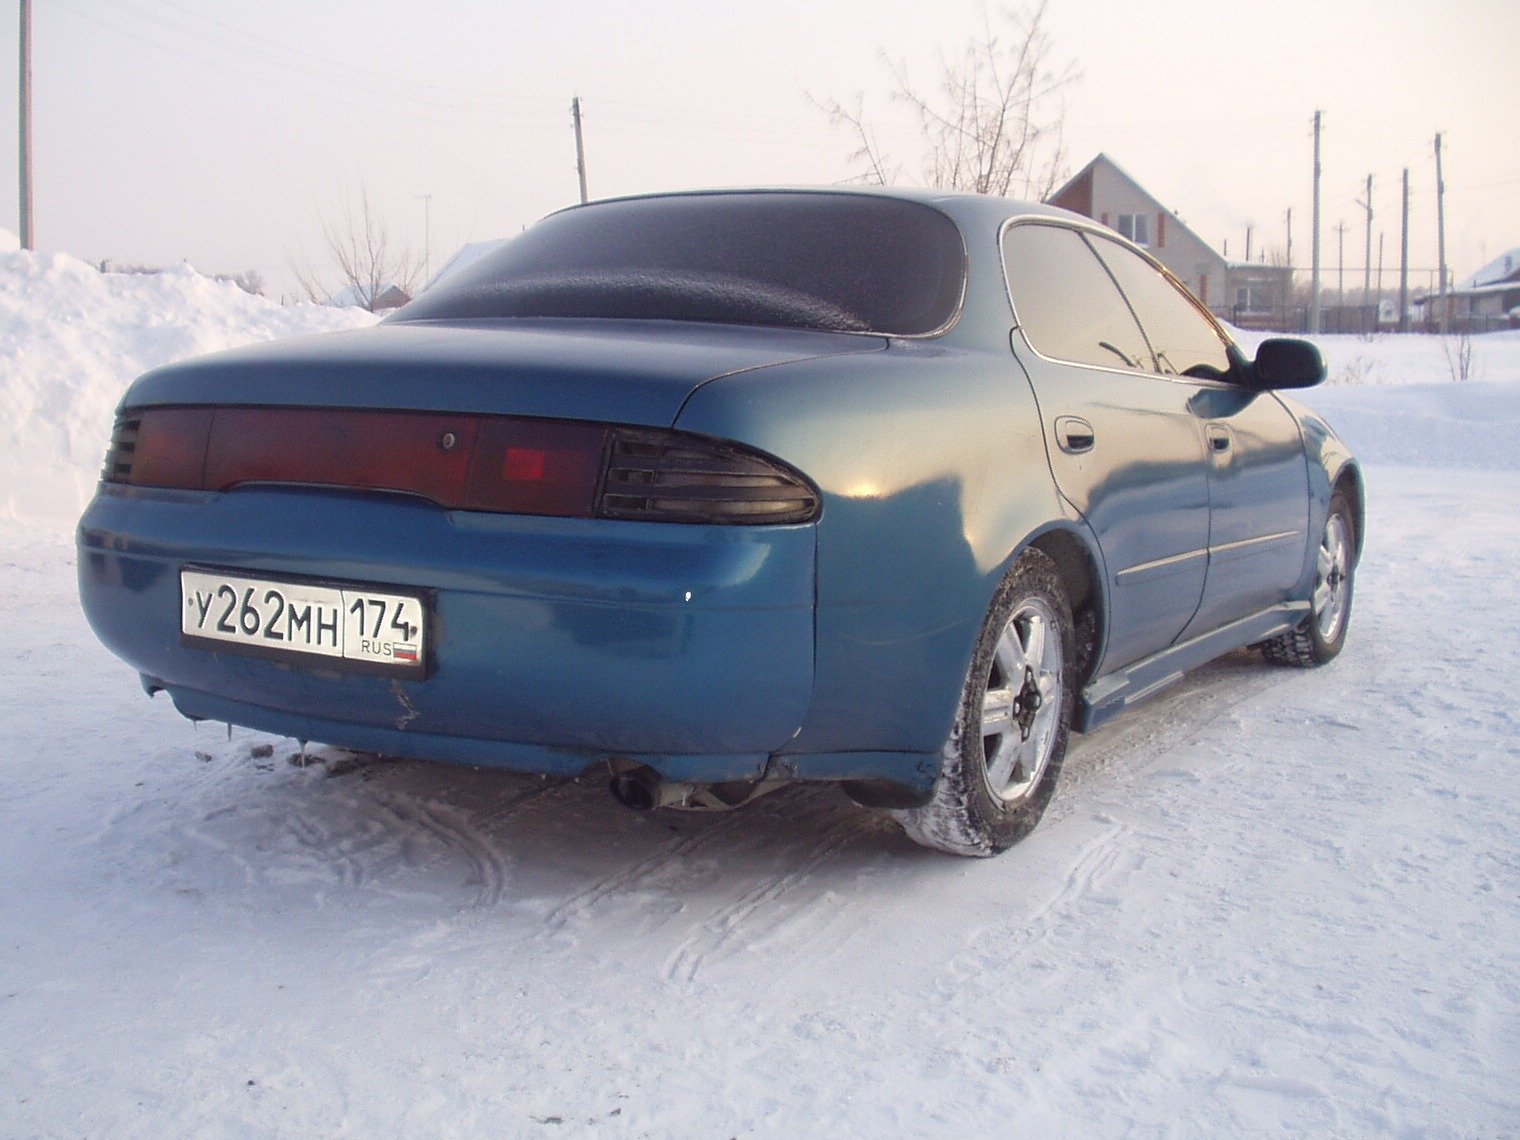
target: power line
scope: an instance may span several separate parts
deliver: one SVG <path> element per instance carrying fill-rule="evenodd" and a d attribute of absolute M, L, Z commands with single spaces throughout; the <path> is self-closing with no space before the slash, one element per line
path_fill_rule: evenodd
<path fill-rule="evenodd" d="M 321 84 L 354 88 L 330 77 L 306 74 L 298 67 L 292 77 L 308 87 L 301 96 L 318 98 L 341 105 L 384 114 L 388 117 L 401 116 L 432 122 L 463 118 L 486 119 L 498 126 L 502 121 L 502 113 L 485 108 L 448 104 L 435 99 L 417 99 L 398 88 L 360 87 L 352 97 L 319 88 Z M 264 87 L 272 86 L 268 73 L 222 59 L 210 57 L 191 48 L 156 38 L 137 28 L 74 6 L 62 0 L 53 0 L 52 7 L 121 35 L 137 40 L 159 50 L 213 68 L 219 76 L 231 73 L 253 81 Z M 510 124 L 518 127 L 549 126 L 556 118 L 546 114 L 536 121 L 531 117 L 514 112 Z M 391 106 L 378 106 L 381 101 L 388 101 Z M 418 102 L 428 105 L 419 109 Z"/>

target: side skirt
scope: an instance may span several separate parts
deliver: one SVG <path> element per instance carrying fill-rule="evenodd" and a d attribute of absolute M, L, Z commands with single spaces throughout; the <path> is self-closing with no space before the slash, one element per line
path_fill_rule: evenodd
<path fill-rule="evenodd" d="M 1084 689 L 1073 727 L 1082 732 L 1089 731 L 1181 678 L 1185 672 L 1224 654 L 1269 638 L 1293 628 L 1311 611 L 1309 601 L 1299 601 L 1280 604 L 1170 647 L 1119 670 L 1096 679 Z"/>

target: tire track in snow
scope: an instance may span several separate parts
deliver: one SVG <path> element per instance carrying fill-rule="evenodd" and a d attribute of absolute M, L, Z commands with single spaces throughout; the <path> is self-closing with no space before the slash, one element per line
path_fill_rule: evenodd
<path fill-rule="evenodd" d="M 1032 945 L 1047 938 L 1054 926 L 1053 916 L 1075 904 L 1097 897 L 1096 891 L 1111 877 L 1123 858 L 1133 854 L 1126 839 L 1134 829 L 1101 813 L 1093 818 L 1104 828 L 1080 848 L 1059 888 L 1024 917 L 1023 924 L 1027 932 L 1027 944 Z"/>
<path fill-rule="evenodd" d="M 702 830 L 666 842 L 659 850 L 632 864 L 599 878 L 587 886 L 570 894 L 553 907 L 545 917 L 543 930 L 549 933 L 561 931 L 573 921 L 583 916 L 608 896 L 618 893 L 651 876 L 675 862 L 714 843 L 727 829 L 733 817 L 731 812 L 720 816 Z"/>
<path fill-rule="evenodd" d="M 1058 809 L 1080 805 L 1083 786 L 1120 766 L 1123 779 L 1132 779 L 1153 768 L 1168 754 L 1193 745 L 1208 737 L 1218 723 L 1240 705 L 1271 693 L 1274 679 L 1279 684 L 1289 684 L 1302 672 L 1268 665 L 1251 650 L 1250 659 L 1234 653 L 1186 674 L 1179 682 L 1089 734 L 1073 734 L 1070 750 L 1063 764 L 1050 819 L 1066 814 Z"/>
<path fill-rule="evenodd" d="M 841 850 L 859 838 L 881 828 L 881 818 L 862 810 L 861 816 L 835 826 L 814 844 L 798 866 L 777 876 L 766 878 L 708 917 L 694 933 L 683 940 L 667 961 L 665 975 L 667 982 L 690 985 L 708 962 L 722 956 L 740 932 L 755 933 L 752 917 L 759 911 L 804 883 Z M 769 925 L 772 930 L 792 915 L 782 915 Z"/>
<path fill-rule="evenodd" d="M 465 863 L 464 886 L 475 888 L 470 907 L 492 907 L 505 895 L 511 862 L 489 835 L 491 830 L 542 806 L 542 802 L 575 788 L 575 781 L 543 779 L 504 798 L 499 804 L 473 803 L 468 810 L 444 802 L 435 794 L 421 795 L 384 778 L 389 775 L 406 779 L 410 768 L 387 769 L 381 757 L 346 757 L 347 763 L 334 767 L 330 759 L 319 754 L 311 760 L 327 769 L 327 776 L 341 778 L 358 772 L 365 779 L 353 804 L 400 850 L 402 864 L 416 863 L 405 854 L 409 839 L 419 832 L 437 841 L 449 853 Z M 320 852 L 339 864 L 341 881 L 348 886 L 362 885 L 368 878 L 363 852 L 380 847 L 383 841 L 375 838 L 356 854 L 352 844 L 323 835 L 307 821 L 301 825 L 289 824 L 304 847 Z"/>
<path fill-rule="evenodd" d="M 668 840 L 657 850 L 631 864 L 604 875 L 557 902 L 544 918 L 543 933 L 553 934 L 588 916 L 601 902 L 659 877 L 668 870 L 687 870 L 699 875 L 717 874 L 716 889 L 738 889 L 735 879 L 740 867 L 754 859 L 767 844 L 783 843 L 782 860 L 796 861 L 799 837 L 821 824 L 829 835 L 838 829 L 841 813 L 847 816 L 847 825 L 866 831 L 882 826 L 878 815 L 862 809 L 847 808 L 822 796 L 803 794 L 801 787 L 774 792 L 758 802 L 725 812 L 698 817 L 697 831 Z M 692 861 L 692 857 L 721 844 L 728 844 L 722 865 L 716 869 Z M 679 911 L 693 892 L 687 890 L 673 896 Z M 771 875 L 757 889 L 762 890 L 779 878 Z M 831 844 L 827 834 L 814 850 Z M 789 878 L 792 872 L 783 872 L 780 878 Z M 724 909 L 743 905 L 740 900 Z"/>
<path fill-rule="evenodd" d="M 470 869 L 464 884 L 476 886 L 475 896 L 470 905 L 476 907 L 489 907 L 500 901 L 505 891 L 509 870 L 508 861 L 481 832 L 456 809 L 436 803 L 430 804 L 404 793 L 377 793 L 375 800 L 378 806 L 402 823 L 419 827 L 438 841 L 449 851 L 463 857 Z"/>
<path fill-rule="evenodd" d="M 357 888 L 365 882 L 366 870 L 363 860 L 355 853 L 354 844 L 331 829 L 318 826 L 309 816 L 306 808 L 299 808 L 282 817 L 285 827 L 303 849 L 326 862 L 336 871 L 339 883 L 346 888 Z"/>

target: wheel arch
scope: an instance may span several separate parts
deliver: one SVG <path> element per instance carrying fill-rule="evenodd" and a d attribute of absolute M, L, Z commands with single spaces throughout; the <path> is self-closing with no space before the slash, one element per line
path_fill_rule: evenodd
<path fill-rule="evenodd" d="M 1365 534 L 1365 513 L 1366 509 L 1365 488 L 1361 471 L 1358 465 L 1353 461 L 1348 460 L 1342 464 L 1331 483 L 1331 497 L 1343 492 L 1352 507 L 1355 544 L 1355 552 L 1358 562 L 1362 554 Z"/>
<path fill-rule="evenodd" d="M 1093 540 L 1073 526 L 1052 525 L 1030 537 L 1009 559 L 1010 567 L 1024 549 L 1038 549 L 1054 563 L 1072 608 L 1077 640 L 1077 685 L 1079 689 L 1090 680 L 1105 647 L 1107 630 L 1107 602 L 1101 557 Z"/>

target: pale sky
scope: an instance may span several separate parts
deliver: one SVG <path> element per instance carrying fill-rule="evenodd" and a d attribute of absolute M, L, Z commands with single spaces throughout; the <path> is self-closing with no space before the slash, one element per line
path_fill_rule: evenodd
<path fill-rule="evenodd" d="M 40 249 L 120 262 L 170 263 L 186 258 L 205 272 L 260 271 L 275 292 L 293 291 L 292 258 L 320 261 L 319 216 L 364 189 L 397 236 L 421 252 L 427 214 L 434 269 L 464 242 L 508 235 L 577 197 L 569 101 L 582 97 L 591 197 L 704 186 L 830 183 L 850 177 L 851 140 L 808 105 L 807 96 L 864 99 L 880 115 L 880 138 L 910 180 L 919 172 L 914 135 L 890 99 L 880 52 L 901 60 L 925 87 L 932 86 L 940 51 L 958 52 L 979 22 L 975 0 L 845 2 L 841 0 L 663 0 L 543 4 L 443 0 L 427 5 L 386 0 L 34 0 L 36 238 Z M 1255 250 L 1284 244 L 1284 211 L 1293 208 L 1294 264 L 1309 262 L 1313 112 L 1324 111 L 1323 260 L 1334 287 L 1337 222 L 1346 221 L 1345 261 L 1360 277 L 1366 216 L 1357 201 L 1373 174 L 1373 247 L 1384 233 L 1388 283 L 1397 275 L 1400 170 L 1411 172 L 1411 262 L 1421 270 L 1436 265 L 1435 132 L 1445 132 L 1448 264 L 1459 279 L 1520 241 L 1520 0 L 1298 0 L 1250 5 L 1227 0 L 1049 0 L 1052 59 L 1081 71 L 1067 95 L 1066 147 L 1072 173 L 1102 149 L 1213 244 L 1240 258 L 1252 224 Z M 15 104 L 18 0 L 8 0 L 0 40 L 0 82 L 11 110 L 0 119 L 0 228 L 17 229 Z"/>

